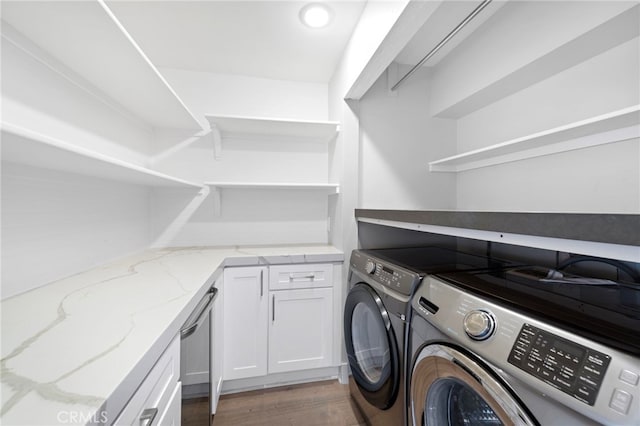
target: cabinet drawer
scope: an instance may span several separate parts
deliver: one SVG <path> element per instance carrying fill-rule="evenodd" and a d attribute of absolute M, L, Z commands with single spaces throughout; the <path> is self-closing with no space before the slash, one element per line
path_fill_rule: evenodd
<path fill-rule="evenodd" d="M 178 335 L 161 356 L 113 424 L 118 425 L 157 425 L 160 417 L 165 411 L 175 391 L 176 386 L 180 386 L 179 382 L 180 364 L 180 338 Z M 146 413 L 153 413 L 156 409 L 154 422 L 141 422 L 140 418 L 146 410 L 150 410 Z"/>
<path fill-rule="evenodd" d="M 333 264 L 296 264 L 294 265 L 277 265 L 269 267 L 269 290 L 299 289 L 310 288 L 329 287 L 333 285 Z"/>

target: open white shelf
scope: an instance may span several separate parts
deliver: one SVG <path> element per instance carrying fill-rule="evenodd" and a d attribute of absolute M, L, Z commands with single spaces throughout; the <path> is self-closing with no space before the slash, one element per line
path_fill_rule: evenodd
<path fill-rule="evenodd" d="M 42 2 L 20 1 L 4 2 L 2 6 L 2 19 L 53 57 L 146 123 L 154 127 L 189 129 L 202 129 L 194 117 L 102 0 L 81 1 L 48 1 Z M 12 37 L 3 32 L 3 37 Z M 65 70 L 57 70 L 64 74 Z"/>
<path fill-rule="evenodd" d="M 640 138 L 640 105 L 635 105 L 630 107 L 529 135 L 428 163 L 431 172 L 458 172 L 531 158 L 627 140 L 636 138 Z"/>
<path fill-rule="evenodd" d="M 598 56 L 640 35 L 640 28 L 638 24 L 639 10 L 637 2 L 620 3 L 616 8 L 621 12 L 614 16 L 609 16 L 604 22 L 581 29 L 584 32 L 574 32 L 571 26 L 567 26 L 563 36 L 547 44 L 546 50 L 537 52 L 534 48 L 529 50 L 531 55 L 527 60 L 507 61 L 496 64 L 492 61 L 487 61 L 486 67 L 472 70 L 476 76 L 487 76 L 492 78 L 485 80 L 478 79 L 473 89 L 465 89 L 454 95 L 458 90 L 453 90 L 448 96 L 440 96 L 439 91 L 448 92 L 448 83 L 439 85 L 432 95 L 431 114 L 436 117 L 454 119 L 458 119 L 536 84 L 573 67 Z M 517 2 L 492 2 L 502 4 L 505 9 L 512 10 L 517 7 Z M 566 13 L 561 11 L 565 6 L 559 3 L 560 13 Z M 505 58 L 520 56 L 505 54 Z M 483 10 L 479 16 L 486 14 Z M 523 37 L 522 42 L 527 40 Z"/>
<path fill-rule="evenodd" d="M 28 165 L 41 168 L 61 171 L 129 183 L 155 187 L 186 187 L 201 188 L 202 185 L 157 172 L 139 165 L 127 162 L 99 153 L 17 126 L 3 122 L 1 126 L 2 146 L 2 161 Z"/>
<path fill-rule="evenodd" d="M 293 189 L 316 190 L 323 190 L 334 193 L 339 193 L 339 184 L 311 183 L 288 183 L 284 182 L 275 183 L 253 182 L 205 182 L 205 185 L 212 187 L 224 189 Z"/>
<path fill-rule="evenodd" d="M 217 129 L 222 138 L 229 137 L 239 137 L 248 136 L 264 138 L 294 138 L 327 142 L 334 138 L 339 130 L 339 122 L 321 121 L 289 120 L 283 119 L 271 119 L 252 117 L 226 116 L 219 115 L 205 115 L 211 126 L 212 130 Z"/>
<path fill-rule="evenodd" d="M 204 184 L 212 189 L 212 195 L 214 202 L 214 214 L 219 217 L 221 213 L 221 189 L 237 189 L 241 190 L 245 189 L 284 190 L 295 190 L 318 191 L 322 194 L 330 195 L 339 194 L 339 184 L 317 183 L 293 183 L 279 182 L 275 183 L 253 182 L 205 182 Z"/>

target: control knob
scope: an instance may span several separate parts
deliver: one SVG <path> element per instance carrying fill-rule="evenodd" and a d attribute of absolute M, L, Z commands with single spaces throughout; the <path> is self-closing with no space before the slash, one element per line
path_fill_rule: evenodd
<path fill-rule="evenodd" d="M 495 319 L 491 313 L 484 310 L 472 310 L 465 315 L 463 323 L 464 330 L 469 337 L 474 340 L 481 341 L 488 339 L 494 333 L 496 325 Z"/>
<path fill-rule="evenodd" d="M 376 265 L 373 261 L 369 260 L 368 260 L 365 265 L 365 271 L 369 274 L 373 274 L 376 270 Z"/>

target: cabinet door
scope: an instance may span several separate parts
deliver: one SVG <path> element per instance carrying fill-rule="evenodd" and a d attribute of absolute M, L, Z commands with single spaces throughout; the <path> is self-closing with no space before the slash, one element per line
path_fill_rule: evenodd
<path fill-rule="evenodd" d="M 274 373 L 329 366 L 332 364 L 333 342 L 333 288 L 328 288 L 274 291 L 270 293 L 271 302 L 269 309 L 269 373 Z"/>
<path fill-rule="evenodd" d="M 224 319 L 223 358 L 223 380 L 239 379 L 259 376 L 267 374 L 268 300 L 268 275 L 266 267 L 240 267 L 238 268 L 225 268 L 224 275 L 224 286 L 223 315 Z"/>

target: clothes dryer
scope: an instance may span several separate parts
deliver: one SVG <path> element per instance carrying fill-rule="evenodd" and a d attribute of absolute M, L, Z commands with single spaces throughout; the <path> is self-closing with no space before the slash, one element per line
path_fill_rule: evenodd
<path fill-rule="evenodd" d="M 424 279 L 412 298 L 413 316 L 407 340 L 407 348 L 411 359 L 408 378 L 408 420 L 411 425 L 454 425 L 458 424 L 491 425 L 560 425 L 579 424 L 640 425 L 640 287 L 636 284 L 569 276 L 545 268 L 521 267 L 500 272 L 439 274 Z"/>
<path fill-rule="evenodd" d="M 344 333 L 346 350 L 351 371 L 350 386 L 352 399 L 370 425 L 399 426 L 406 424 L 406 388 L 405 384 L 406 368 L 405 338 L 410 298 L 418 283 L 429 273 L 463 270 L 487 270 L 499 263 L 485 257 L 472 255 L 438 247 L 416 247 L 412 248 L 365 250 L 353 250 L 350 261 L 349 290 L 344 309 Z"/>

